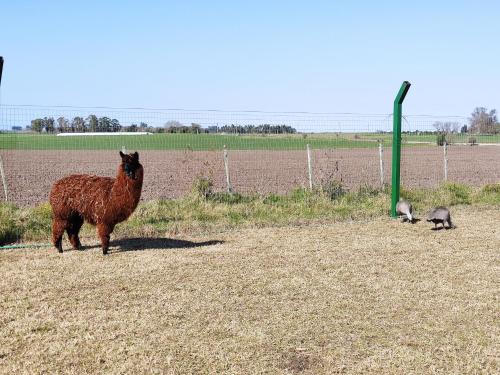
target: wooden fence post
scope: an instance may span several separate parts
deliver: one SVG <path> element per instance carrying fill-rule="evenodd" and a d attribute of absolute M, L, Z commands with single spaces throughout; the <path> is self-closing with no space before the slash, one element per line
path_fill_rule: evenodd
<path fill-rule="evenodd" d="M 6 178 L 4 170 L 2 157 L 0 155 L 0 171 L 2 182 L 3 187 L 4 191 L 5 201 L 8 202 L 8 191 Z"/>
<path fill-rule="evenodd" d="M 223 153 L 224 159 L 225 173 L 226 177 L 227 189 L 228 193 L 233 193 L 233 189 L 231 184 L 229 172 L 228 157 L 228 153 L 226 145 L 224 145 L 224 149 Z"/>
<path fill-rule="evenodd" d="M 313 185 L 312 168 L 311 151 L 310 146 L 308 143 L 306 147 L 307 153 L 308 171 L 309 187 L 311 191 L 313 187 Z"/>
<path fill-rule="evenodd" d="M 448 165 L 447 148 L 447 144 L 446 140 L 443 144 L 443 148 L 444 164 L 444 181 L 447 181 L 448 179 Z"/>
<path fill-rule="evenodd" d="M 384 185 L 384 173 L 383 154 L 383 149 L 382 142 L 379 142 L 379 156 L 380 174 L 380 178 L 381 186 L 383 189 Z"/>

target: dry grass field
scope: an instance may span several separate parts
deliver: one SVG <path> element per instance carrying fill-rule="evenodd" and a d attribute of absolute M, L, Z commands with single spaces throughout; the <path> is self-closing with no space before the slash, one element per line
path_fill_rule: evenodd
<path fill-rule="evenodd" d="M 433 374 L 499 373 L 500 342 L 499 289 L 500 211 L 466 207 L 452 209 L 457 229 L 433 231 L 425 220 L 410 226 L 384 217 L 368 221 L 328 223 L 222 232 L 201 237 L 176 239 L 119 239 L 114 241 L 110 255 L 103 258 L 95 238 L 84 239 L 85 251 L 68 251 L 61 255 L 53 249 L 21 249 L 0 251 L 0 372 L 7 374 L 34 373 L 102 373 L 231 374 L 332 374 L 336 373 Z"/>

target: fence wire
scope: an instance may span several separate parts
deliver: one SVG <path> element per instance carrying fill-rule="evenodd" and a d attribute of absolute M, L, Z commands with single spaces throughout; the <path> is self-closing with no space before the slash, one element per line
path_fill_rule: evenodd
<path fill-rule="evenodd" d="M 320 187 L 334 181 L 351 190 L 366 186 L 377 188 L 390 183 L 392 130 L 392 115 L 290 112 L 157 110 L 130 108 L 124 109 L 108 108 L 22 106 L 1 105 L 0 110 L 0 152 L 6 189 L 2 189 L 0 197 L 21 206 L 31 206 L 47 201 L 51 185 L 65 175 L 81 173 L 114 177 L 119 161 L 118 150 L 138 151 L 145 170 L 142 200 L 177 198 L 187 194 L 198 176 L 212 179 L 215 191 L 227 191 L 226 162 L 233 191 L 252 194 L 287 193 L 296 188 Z M 498 135 L 475 134 L 464 132 L 463 126 L 468 124 L 468 118 L 457 117 L 407 116 L 403 119 L 401 182 L 404 187 L 436 187 L 445 179 L 477 186 L 500 181 L 500 140 Z M 441 135 L 436 133 L 436 127 L 444 127 L 446 150 L 438 145 Z"/>
<path fill-rule="evenodd" d="M 446 181 L 461 183 L 473 186 L 479 186 L 500 181 L 500 135 L 494 128 L 491 134 L 482 134 L 479 130 L 472 127 L 469 119 L 465 117 L 451 116 L 447 117 L 425 116 L 406 116 L 403 120 L 402 129 L 404 133 L 402 137 L 403 146 L 401 156 L 401 185 L 405 187 L 422 187 L 433 188 Z M 428 129 L 427 133 L 424 129 Z"/>

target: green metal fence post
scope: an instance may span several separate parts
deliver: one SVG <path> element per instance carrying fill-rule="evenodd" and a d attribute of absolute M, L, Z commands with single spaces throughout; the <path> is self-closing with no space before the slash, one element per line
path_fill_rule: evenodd
<path fill-rule="evenodd" d="M 0 58 L 0 84 L 1 86 L 2 75 L 4 60 L 4 59 L 1 55 Z"/>
<path fill-rule="evenodd" d="M 399 199 L 400 193 L 400 170 L 401 148 L 401 130 L 402 108 L 402 104 L 411 85 L 408 81 L 404 81 L 394 101 L 393 118 L 393 134 L 392 157 L 392 174 L 391 197 L 391 217 L 397 217 L 396 209 L 396 205 Z"/>

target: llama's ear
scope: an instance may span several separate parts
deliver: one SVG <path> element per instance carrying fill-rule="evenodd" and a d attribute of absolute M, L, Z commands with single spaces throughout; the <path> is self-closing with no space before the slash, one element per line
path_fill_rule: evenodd
<path fill-rule="evenodd" d="M 125 155 L 125 154 L 122 153 L 122 151 L 119 152 L 121 158 L 124 159 Z"/>
<path fill-rule="evenodd" d="M 139 160 L 139 156 L 138 152 L 135 152 L 133 155 L 133 159 L 137 161 Z"/>

